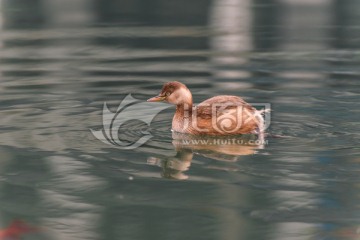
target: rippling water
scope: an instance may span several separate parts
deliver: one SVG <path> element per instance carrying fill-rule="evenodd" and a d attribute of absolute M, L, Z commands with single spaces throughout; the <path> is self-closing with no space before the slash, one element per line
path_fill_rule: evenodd
<path fill-rule="evenodd" d="M 22 219 L 43 229 L 40 233 L 28 234 L 25 239 L 353 239 L 359 238 L 360 134 L 360 95 L 359 68 L 360 50 L 357 37 L 360 21 L 324 25 L 326 11 L 316 5 L 320 12 L 319 23 L 312 26 L 295 22 L 288 16 L 289 24 L 279 24 L 255 18 L 252 28 L 243 12 L 237 17 L 227 13 L 226 4 L 214 4 L 208 25 L 163 25 L 99 23 L 87 26 L 42 27 L 21 29 L 4 24 L 0 38 L 0 117 L 0 225 L 4 228 L 14 219 Z M 154 137 L 144 145 L 134 150 L 123 150 L 103 143 L 94 137 L 89 129 L 102 129 L 102 110 L 105 101 L 113 112 L 130 92 L 134 98 L 144 100 L 158 93 L 163 83 L 178 79 L 191 89 L 196 103 L 219 94 L 238 95 L 253 103 L 268 103 L 272 105 L 271 122 L 267 144 L 262 148 L 227 146 L 220 148 L 197 145 L 184 147 L 173 139 L 170 129 L 174 109 L 170 107 L 156 116 L 149 129 L 142 121 L 134 121 L 127 125 L 126 134 L 139 136 L 147 129 Z M 272 9 L 274 5 L 258 5 L 256 9 Z M 232 23 L 233 18 L 244 20 Z"/>

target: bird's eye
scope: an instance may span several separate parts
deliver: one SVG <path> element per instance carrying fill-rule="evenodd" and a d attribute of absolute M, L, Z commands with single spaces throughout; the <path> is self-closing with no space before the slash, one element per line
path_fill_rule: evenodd
<path fill-rule="evenodd" d="M 166 95 L 167 97 L 170 96 L 170 92 L 166 92 Z"/>

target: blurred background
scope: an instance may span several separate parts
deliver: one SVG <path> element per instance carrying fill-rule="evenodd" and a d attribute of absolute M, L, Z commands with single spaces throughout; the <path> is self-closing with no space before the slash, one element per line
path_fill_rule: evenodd
<path fill-rule="evenodd" d="M 116 239 L 253 239 L 358 239 L 360 223 L 359 201 L 360 83 L 360 0 L 153 0 L 0 0 L 0 228 L 0 238 L 13 239 Z M 181 81 L 191 89 L 196 103 L 219 94 L 237 95 L 252 103 L 270 103 L 273 109 L 269 133 L 282 138 L 269 137 L 264 149 L 237 148 L 226 152 L 201 146 L 180 146 L 173 142 L 170 131 L 173 108 L 161 112 L 149 127 L 141 121 L 133 121 L 125 128 L 131 139 L 142 130 L 149 130 L 155 136 L 142 147 L 134 150 L 122 150 L 105 144 L 95 138 L 88 129 L 102 129 L 102 108 L 105 101 L 114 112 L 122 100 L 129 92 L 138 99 L 144 100 L 158 93 L 163 83 L 175 80 Z M 18 219 L 41 230 L 32 231 L 12 222 Z"/>

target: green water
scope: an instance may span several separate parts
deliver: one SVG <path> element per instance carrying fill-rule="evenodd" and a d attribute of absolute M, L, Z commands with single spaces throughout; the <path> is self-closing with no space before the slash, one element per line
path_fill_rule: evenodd
<path fill-rule="evenodd" d="M 120 1 L 56 1 L 2 0 L 1 5 L 0 54 L 0 225 L 3 230 L 13 219 L 21 219 L 29 224 L 41 227 L 41 232 L 24 234 L 22 239 L 126 239 L 133 240 L 202 239 L 206 240 L 217 239 L 355 239 L 359 237 L 360 163 L 360 83 L 359 79 L 360 47 L 360 15 L 356 10 L 359 4 L 355 1 L 236 1 L 154 1 L 147 3 Z M 130 121 L 125 130 L 125 138 L 131 140 L 146 130 L 154 136 L 139 148 L 126 150 L 106 144 L 95 138 L 89 129 L 102 130 L 102 114 L 104 101 L 113 112 L 128 94 L 143 101 L 159 92 L 163 83 L 174 80 L 184 82 L 193 93 L 196 103 L 216 95 L 238 95 L 252 103 L 270 103 L 272 108 L 269 134 L 282 137 L 268 137 L 263 149 L 236 148 L 236 153 L 220 152 L 205 146 L 185 149 L 173 141 L 170 129 L 174 107 L 167 108 L 155 117 L 149 127 L 141 121 Z M 148 107 L 136 111 L 148 115 Z"/>

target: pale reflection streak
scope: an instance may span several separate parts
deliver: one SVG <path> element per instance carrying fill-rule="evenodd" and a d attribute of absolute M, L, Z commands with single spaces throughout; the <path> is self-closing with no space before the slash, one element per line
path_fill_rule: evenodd
<path fill-rule="evenodd" d="M 290 239 L 294 240 L 315 239 L 315 229 L 314 224 L 309 223 L 295 222 L 285 222 L 283 223 L 279 223 L 275 225 L 277 225 L 277 229 L 271 239 L 282 240 L 286 240 Z"/>
<path fill-rule="evenodd" d="M 51 189 L 45 189 L 41 191 L 44 206 L 53 211 L 54 217 L 43 219 L 47 224 L 48 230 L 55 239 L 99 239 L 97 232 L 97 225 L 100 220 L 101 216 L 102 207 L 90 202 L 89 200 L 75 193 L 91 192 L 103 188 L 106 183 L 103 179 L 86 172 L 91 170 L 92 166 L 80 160 L 64 156 L 54 156 L 48 158 L 47 161 L 53 174 Z M 38 148 L 54 149 L 55 144 L 61 150 L 67 148 L 69 142 L 75 141 L 76 137 L 73 139 L 67 139 L 68 135 L 61 134 L 59 130 L 65 126 L 68 118 L 65 116 L 82 103 L 73 100 L 77 90 L 69 89 L 62 89 L 61 84 L 55 90 L 52 90 L 51 94 L 42 95 L 43 101 L 57 103 L 54 108 L 49 111 L 42 113 L 39 117 L 39 121 L 48 127 L 48 131 L 57 131 L 57 134 L 53 134 L 50 144 L 46 144 L 42 137 L 40 125 L 36 130 L 32 130 L 32 135 L 38 144 Z M 51 1 L 43 1 L 46 15 L 46 23 L 52 29 L 60 27 L 76 27 L 80 28 L 88 25 L 92 23 L 94 18 L 94 13 L 91 9 L 93 1 L 83 0 L 76 1 L 68 0 L 53 0 Z M 79 47 L 88 45 L 89 38 L 75 38 L 63 45 L 62 39 L 56 39 L 56 44 L 52 44 L 51 47 L 42 47 L 38 49 L 42 59 L 51 59 L 63 56 L 68 59 L 72 59 L 72 55 Z M 50 83 L 56 82 L 60 83 L 65 81 L 75 74 L 80 75 L 74 66 L 80 64 L 75 59 L 70 65 L 68 61 L 57 61 L 51 63 L 52 69 L 43 73 L 51 82 Z M 63 106 L 59 106 L 59 100 L 64 98 L 69 100 L 65 101 L 70 104 Z M 60 48 L 54 46 L 65 46 Z"/>
<path fill-rule="evenodd" d="M 102 207 L 92 203 L 82 197 L 73 195 L 73 193 L 80 192 L 91 192 L 105 187 L 106 183 L 105 181 L 93 175 L 86 173 L 92 166 L 76 159 L 64 156 L 54 156 L 48 158 L 47 161 L 53 174 L 51 190 L 45 189 L 41 191 L 42 199 L 42 205 L 53 212 L 56 217 L 44 219 L 49 230 L 53 236 L 57 236 L 57 239 L 99 239 L 96 230 L 97 224 L 101 216 Z"/>
<path fill-rule="evenodd" d="M 281 23 L 283 27 L 282 33 L 283 37 L 281 42 L 280 49 L 285 52 L 288 52 L 294 55 L 301 54 L 305 51 L 322 51 L 327 50 L 328 46 L 324 39 L 329 39 L 329 36 L 323 36 L 329 32 L 325 31 L 319 31 L 319 27 L 327 26 L 331 25 L 331 9 L 332 5 L 331 1 L 321 0 L 314 1 L 290 0 L 281 0 L 281 4 L 283 4 L 285 14 Z M 320 71 L 315 69 L 323 67 L 326 63 L 318 61 L 318 59 L 311 60 L 309 57 L 305 63 L 307 65 L 299 66 L 298 61 L 293 64 L 285 63 L 285 65 L 292 70 L 290 70 L 277 73 L 275 75 L 281 78 L 289 78 L 302 79 L 305 83 L 297 86 L 293 85 L 289 87 L 293 88 L 313 88 L 320 87 L 316 80 L 325 78 L 325 75 Z M 287 85 L 285 83 L 284 87 L 288 87 Z M 303 18 L 306 13 L 307 17 Z M 307 36 L 306 39 L 302 36 Z M 297 70 L 299 67 L 302 69 Z"/>
<path fill-rule="evenodd" d="M 239 66 L 246 63 L 246 59 L 239 56 L 241 54 L 252 49 L 250 29 L 251 25 L 252 12 L 250 6 L 252 0 L 215 0 L 211 9 L 209 23 L 214 32 L 220 32 L 220 35 L 215 34 L 210 38 L 211 50 L 214 53 L 211 60 L 212 64 L 213 78 L 218 79 L 232 79 L 249 77 L 249 73 L 241 70 L 229 70 L 223 69 L 223 65 L 232 66 Z M 241 239 L 245 238 L 250 228 L 246 225 L 246 221 L 235 211 L 229 211 L 224 208 L 220 208 L 215 212 L 221 223 L 232 223 L 220 225 L 219 234 L 219 239 Z M 223 198 L 229 200 L 236 205 L 246 205 L 247 193 L 244 189 L 240 189 L 234 185 L 228 184 L 226 185 L 219 185 L 218 190 L 218 196 L 223 196 Z M 221 82 L 221 84 L 226 86 L 226 82 Z M 217 56 L 219 52 L 223 56 Z M 235 53 L 238 55 L 231 56 Z"/>
<path fill-rule="evenodd" d="M 245 78 L 249 76 L 249 73 L 241 70 L 230 70 L 222 69 L 218 66 L 230 65 L 231 66 L 238 66 L 244 64 L 247 60 L 243 57 L 239 56 L 240 54 L 244 54 L 252 49 L 252 43 L 250 30 L 252 22 L 251 21 L 252 17 L 251 4 L 252 1 L 248 0 L 216 0 L 213 4 L 210 14 L 209 24 L 215 33 L 210 39 L 211 50 L 215 53 L 212 57 L 211 61 L 214 66 L 212 69 L 214 78 L 223 78 L 227 79 L 240 78 Z M 233 54 L 237 54 L 234 57 Z"/>
<path fill-rule="evenodd" d="M 282 34 L 283 38 L 281 42 L 282 48 L 283 50 L 294 51 L 315 51 L 325 49 L 328 47 L 326 43 L 323 39 L 328 39 L 328 36 L 323 36 L 329 33 L 326 31 L 319 31 L 319 27 L 329 26 L 331 22 L 331 9 L 332 5 L 331 1 L 305 1 L 281 0 L 284 9 L 284 13 L 282 21 Z M 305 13 L 307 17 L 304 17 Z"/>
<path fill-rule="evenodd" d="M 77 1 L 69 0 L 53 0 L 49 1 L 42 1 L 45 5 L 47 17 L 47 22 L 53 27 L 62 27 L 67 26 L 74 27 L 87 25 L 94 21 L 93 4 L 94 0 L 75 0 Z"/>

